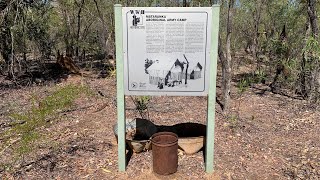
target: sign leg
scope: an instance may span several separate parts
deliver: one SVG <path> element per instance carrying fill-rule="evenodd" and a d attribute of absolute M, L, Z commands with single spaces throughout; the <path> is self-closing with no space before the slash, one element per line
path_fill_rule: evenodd
<path fill-rule="evenodd" d="M 215 5 L 213 6 L 212 7 L 212 31 L 211 46 L 210 57 L 211 61 L 210 66 L 210 78 L 207 109 L 207 128 L 206 141 L 205 164 L 205 168 L 207 173 L 212 173 L 214 169 L 214 141 L 215 119 L 215 115 L 216 93 L 216 82 L 217 68 L 218 46 L 219 21 L 219 13 L 220 7 Z"/>
<path fill-rule="evenodd" d="M 115 31 L 116 53 L 116 60 L 117 82 L 117 102 L 118 134 L 118 161 L 119 171 L 125 171 L 126 169 L 126 157 L 125 136 L 125 109 L 124 88 L 124 81 L 123 68 L 124 70 L 123 64 L 124 66 L 123 59 L 123 38 L 122 31 L 123 27 L 122 20 L 122 7 L 120 4 L 116 4 L 115 6 L 114 4 L 115 20 Z"/>

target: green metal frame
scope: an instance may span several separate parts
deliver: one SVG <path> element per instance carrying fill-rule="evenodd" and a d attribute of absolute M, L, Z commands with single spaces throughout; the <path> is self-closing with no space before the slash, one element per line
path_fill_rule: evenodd
<path fill-rule="evenodd" d="M 217 68 L 218 46 L 219 23 L 220 6 L 216 5 L 212 6 L 212 25 L 211 44 L 210 57 L 211 61 L 210 66 L 210 74 L 209 91 L 208 95 L 207 114 L 207 129 L 206 140 L 205 163 L 205 168 L 207 173 L 212 173 L 214 168 L 214 140 L 215 134 L 214 136 L 215 124 L 215 115 L 216 93 L 216 84 Z"/>
<path fill-rule="evenodd" d="M 207 111 L 207 136 L 206 140 L 205 161 L 205 168 L 207 173 L 212 173 L 214 169 L 214 141 L 215 115 L 216 93 L 216 84 L 217 68 L 218 46 L 219 20 L 220 8 L 221 6 L 215 5 L 212 8 L 212 28 L 210 56 L 211 61 L 210 66 L 210 78 L 208 98 Z M 124 56 L 123 45 L 123 33 L 122 10 L 122 5 L 118 4 L 114 5 L 115 19 L 115 31 L 116 53 L 117 77 L 117 106 L 118 128 L 118 161 L 119 171 L 126 171 L 126 158 L 125 135 L 125 116 L 124 81 L 124 61 L 123 54 Z"/>
<path fill-rule="evenodd" d="M 114 4 L 115 20 L 115 32 L 116 54 L 116 61 L 117 83 L 117 113 L 118 123 L 117 121 L 118 127 L 118 161 L 119 171 L 125 171 L 126 169 L 126 157 L 125 136 L 125 115 L 124 82 L 124 73 L 123 75 L 124 69 L 123 41 L 123 37 L 122 10 L 122 5 L 116 4 L 115 6 Z"/>

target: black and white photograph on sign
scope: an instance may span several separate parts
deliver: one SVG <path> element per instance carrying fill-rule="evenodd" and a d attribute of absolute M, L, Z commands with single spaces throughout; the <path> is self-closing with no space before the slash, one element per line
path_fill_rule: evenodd
<path fill-rule="evenodd" d="M 199 10 L 195 9 L 186 11 L 179 9 L 169 8 L 171 9 L 148 8 L 142 9 L 124 8 L 124 47 L 125 51 L 124 62 L 125 89 L 127 94 L 136 95 L 140 92 L 146 92 L 153 94 L 164 94 L 169 93 L 179 95 L 180 92 L 197 94 L 205 93 L 208 88 L 208 73 L 210 61 L 209 53 L 210 43 L 210 25 L 211 15 L 208 7 L 208 12 L 203 9 Z"/>
<path fill-rule="evenodd" d="M 160 89 L 172 89 L 187 88 L 188 86 L 188 82 L 192 86 L 202 85 L 196 82 L 201 80 L 203 76 L 202 73 L 202 68 L 201 64 L 197 61 L 189 61 L 184 54 L 184 59 L 177 58 L 170 61 L 161 60 L 157 60 L 145 59 L 145 73 L 149 75 L 148 81 L 150 85 L 156 85 Z"/>

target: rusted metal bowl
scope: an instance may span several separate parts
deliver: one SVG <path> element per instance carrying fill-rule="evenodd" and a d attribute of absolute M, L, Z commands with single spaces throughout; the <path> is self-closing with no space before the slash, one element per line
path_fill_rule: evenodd
<path fill-rule="evenodd" d="M 178 144 L 179 148 L 183 150 L 187 154 L 192 154 L 196 153 L 203 147 L 204 143 L 204 136 L 200 136 L 198 137 L 189 137 L 179 138 L 178 140 Z"/>
<path fill-rule="evenodd" d="M 150 137 L 157 132 L 157 128 L 151 121 L 144 119 L 137 118 L 135 119 L 127 119 L 126 122 L 126 143 L 130 149 L 131 149 L 136 153 L 138 153 L 152 149 L 150 143 L 151 145 Z M 118 127 L 116 123 L 113 127 L 113 131 L 116 137 L 116 138 L 118 142 Z"/>

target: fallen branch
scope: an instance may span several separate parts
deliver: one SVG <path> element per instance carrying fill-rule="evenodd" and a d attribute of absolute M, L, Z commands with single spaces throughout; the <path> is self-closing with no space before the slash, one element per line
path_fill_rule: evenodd
<path fill-rule="evenodd" d="M 13 127 L 17 125 L 21 125 L 25 123 L 27 121 L 18 121 L 20 122 L 15 122 L 7 124 L 3 123 L 0 124 L 1 129 L 2 128 L 9 128 Z"/>
<path fill-rule="evenodd" d="M 95 105 L 89 105 L 87 106 L 80 107 L 78 108 L 69 109 L 59 112 L 62 113 L 73 112 L 74 111 L 87 109 L 94 106 Z"/>

